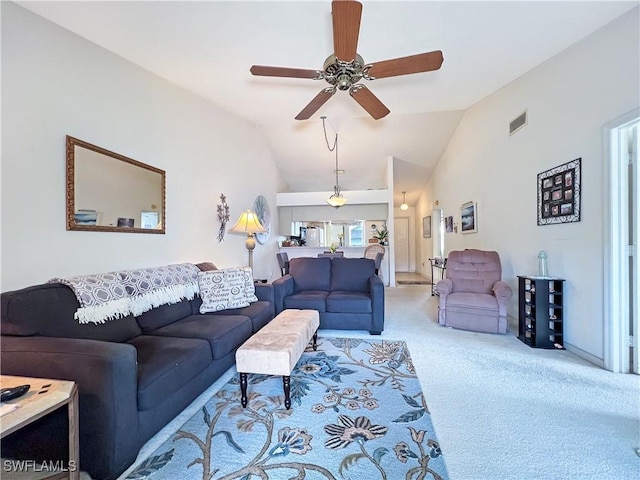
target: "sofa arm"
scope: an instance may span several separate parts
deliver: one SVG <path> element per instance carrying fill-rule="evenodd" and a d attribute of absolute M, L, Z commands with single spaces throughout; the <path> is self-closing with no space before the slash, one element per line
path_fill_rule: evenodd
<path fill-rule="evenodd" d="M 274 304 L 274 287 L 270 284 L 259 283 L 255 285 L 255 294 L 259 301 L 268 301 Z"/>
<path fill-rule="evenodd" d="M 130 344 L 81 339 L 46 337 L 24 337 L 2 336 L 2 348 L 0 355 L 1 374 L 70 380 L 77 382 L 79 393 L 80 464 L 94 478 L 106 478 L 118 473 L 135 459 L 139 448 L 137 435 L 130 433 L 137 431 L 138 420 L 137 401 L 137 350 Z M 22 441 L 14 440 L 2 446 L 24 449 L 37 448 L 41 451 L 53 453 L 60 449 L 59 423 L 54 417 L 48 422 L 39 426 L 37 431 L 16 432 L 11 437 L 34 434 L 33 438 L 24 437 Z M 48 435 L 42 435 L 43 430 L 49 430 Z"/>
<path fill-rule="evenodd" d="M 504 301 L 508 301 L 512 296 L 512 290 L 510 286 L 506 282 L 502 281 L 498 281 L 493 284 L 492 290 L 494 294 L 499 300 Z"/>
<path fill-rule="evenodd" d="M 441 298 L 446 298 L 446 296 L 452 292 L 453 287 L 453 283 L 451 279 L 444 279 L 439 281 L 436 285 L 435 289 L 438 294 Z"/>
<path fill-rule="evenodd" d="M 435 289 L 439 297 L 438 317 L 438 321 L 440 325 L 445 325 L 445 313 L 448 295 L 452 292 L 453 288 L 453 283 L 451 279 L 443 279 L 437 283 Z"/>
<path fill-rule="evenodd" d="M 502 281 L 497 281 L 492 285 L 492 290 L 498 302 L 498 306 L 499 316 L 506 317 L 507 313 L 507 302 L 511 299 L 512 295 L 512 289 L 506 282 Z"/>
<path fill-rule="evenodd" d="M 384 284 L 382 280 L 379 276 L 375 275 L 369 278 L 369 287 L 372 303 L 372 324 L 370 330 L 370 334 L 380 334 L 384 329 L 385 301 L 385 295 Z"/>
<path fill-rule="evenodd" d="M 284 298 L 289 295 L 293 293 L 294 286 L 294 282 L 293 278 L 290 274 L 286 274 L 272 283 L 274 290 L 274 296 L 275 314 L 278 314 L 284 310 Z"/>

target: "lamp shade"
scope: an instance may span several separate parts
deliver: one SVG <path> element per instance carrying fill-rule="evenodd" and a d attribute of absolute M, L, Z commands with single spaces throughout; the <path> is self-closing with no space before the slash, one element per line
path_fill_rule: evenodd
<path fill-rule="evenodd" d="M 337 195 L 335 194 L 330 196 L 327 200 L 328 204 L 333 207 L 338 208 L 345 205 L 347 201 L 347 199 L 341 195 Z"/>
<path fill-rule="evenodd" d="M 235 224 L 228 232 L 253 234 L 258 233 L 263 233 L 267 231 L 261 223 L 256 214 L 252 210 L 248 210 L 243 212 L 240 217 Z"/>

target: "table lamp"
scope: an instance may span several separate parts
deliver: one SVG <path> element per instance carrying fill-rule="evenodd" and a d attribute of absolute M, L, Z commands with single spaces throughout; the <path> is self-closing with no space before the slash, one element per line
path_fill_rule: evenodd
<path fill-rule="evenodd" d="M 263 233 L 268 231 L 263 226 L 255 213 L 251 210 L 244 211 L 235 224 L 229 231 L 235 233 L 247 233 L 247 238 L 245 243 L 249 256 L 249 266 L 253 271 L 253 251 L 255 248 L 255 233 Z"/>

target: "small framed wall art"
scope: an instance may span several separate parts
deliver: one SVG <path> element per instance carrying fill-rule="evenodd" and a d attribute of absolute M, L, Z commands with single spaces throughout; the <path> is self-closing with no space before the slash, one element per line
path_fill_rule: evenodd
<path fill-rule="evenodd" d="M 578 222 L 581 218 L 581 158 L 576 159 L 541 173 L 537 177 L 537 225 L 547 225 L 561 223 Z"/>
<path fill-rule="evenodd" d="M 431 216 L 425 216 L 427 217 L 423 217 L 423 238 L 431 238 Z"/>
<path fill-rule="evenodd" d="M 262 245 L 266 244 L 269 238 L 271 225 L 270 224 L 270 210 L 267 199 L 263 195 L 258 195 L 254 201 L 253 209 L 263 227 L 267 230 L 263 233 L 256 233 L 255 236 L 258 243 Z"/>
<path fill-rule="evenodd" d="M 445 232 L 448 233 L 452 233 L 453 231 L 453 216 L 447 216 L 449 217 L 445 217 Z"/>
<path fill-rule="evenodd" d="M 466 203 L 461 206 L 461 232 L 464 234 L 477 232 L 477 206 L 475 202 L 471 201 Z"/>

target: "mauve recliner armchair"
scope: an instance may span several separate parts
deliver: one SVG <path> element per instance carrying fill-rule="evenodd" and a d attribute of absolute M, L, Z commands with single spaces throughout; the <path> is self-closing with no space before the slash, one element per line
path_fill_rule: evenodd
<path fill-rule="evenodd" d="M 436 284 L 436 290 L 439 295 L 439 305 L 438 316 L 439 324 L 459 329 L 490 333 L 507 333 L 507 303 L 512 295 L 512 288 L 501 279 L 501 264 L 499 254 L 494 251 L 485 251 L 474 249 L 467 249 L 463 251 L 451 251 L 447 259 L 446 278 Z"/>

